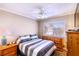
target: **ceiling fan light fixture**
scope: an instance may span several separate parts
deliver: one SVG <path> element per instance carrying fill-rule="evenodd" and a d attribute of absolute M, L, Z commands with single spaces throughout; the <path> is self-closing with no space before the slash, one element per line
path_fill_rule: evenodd
<path fill-rule="evenodd" d="M 46 12 L 42 6 L 38 6 L 37 9 L 40 11 L 36 14 L 38 14 L 38 18 L 44 18 L 44 17 L 46 14 Z"/>

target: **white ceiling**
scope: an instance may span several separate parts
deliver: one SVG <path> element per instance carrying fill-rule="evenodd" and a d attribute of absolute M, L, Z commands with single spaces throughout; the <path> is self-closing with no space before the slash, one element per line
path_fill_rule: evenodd
<path fill-rule="evenodd" d="M 16 14 L 21 15 L 25 17 L 31 18 L 35 20 L 43 18 L 47 18 L 53 16 L 63 15 L 72 14 L 75 12 L 76 7 L 76 3 L 0 3 L 0 9 L 3 10 Z M 40 16 L 39 14 L 40 10 L 37 8 L 41 7 L 43 9 L 44 15 Z"/>

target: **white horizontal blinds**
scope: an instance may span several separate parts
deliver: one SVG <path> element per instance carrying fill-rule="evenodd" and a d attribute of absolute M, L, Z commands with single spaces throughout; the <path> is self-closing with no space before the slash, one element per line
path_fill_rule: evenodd
<path fill-rule="evenodd" d="M 65 22 L 63 21 L 60 21 L 53 23 L 53 36 L 62 37 L 64 36 L 65 30 Z"/>
<path fill-rule="evenodd" d="M 53 28 L 50 23 L 48 24 L 46 24 L 44 28 L 44 34 L 47 35 L 53 35 L 53 31 L 52 28 Z"/>
<path fill-rule="evenodd" d="M 56 22 L 52 22 L 47 25 L 46 24 L 45 31 L 46 29 L 45 34 L 48 35 L 52 35 L 58 37 L 63 37 L 65 34 L 65 22 L 63 21 L 54 21 Z"/>

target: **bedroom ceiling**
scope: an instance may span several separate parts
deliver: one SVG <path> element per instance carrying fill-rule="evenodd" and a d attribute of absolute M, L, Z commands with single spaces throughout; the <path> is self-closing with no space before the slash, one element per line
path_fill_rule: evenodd
<path fill-rule="evenodd" d="M 62 15 L 73 14 L 75 11 L 76 7 L 76 3 L 0 3 L 0 9 L 6 11 L 19 15 L 30 18 L 35 20 L 40 19 L 46 18 L 54 16 Z"/>

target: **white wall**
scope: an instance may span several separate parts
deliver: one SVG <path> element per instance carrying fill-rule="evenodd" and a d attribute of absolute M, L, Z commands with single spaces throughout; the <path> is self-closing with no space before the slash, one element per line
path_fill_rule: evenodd
<path fill-rule="evenodd" d="M 0 10 L 0 30 L 2 28 L 7 29 L 15 36 L 17 36 L 27 34 L 37 34 L 38 30 L 37 22 L 28 18 L 17 15 L 10 13 Z"/>

